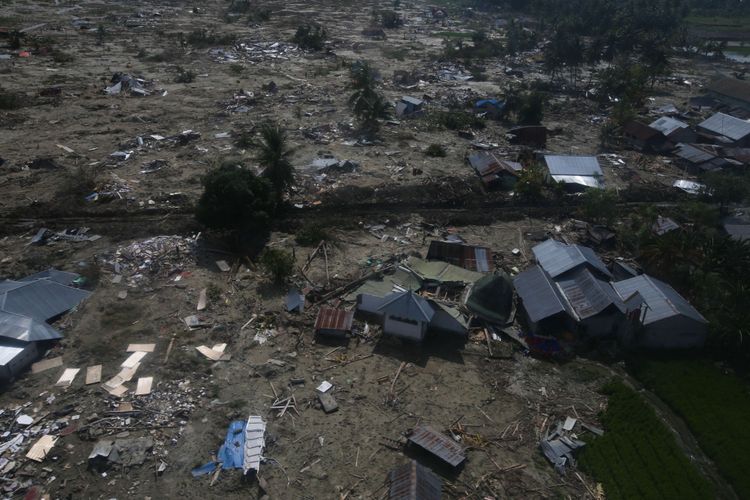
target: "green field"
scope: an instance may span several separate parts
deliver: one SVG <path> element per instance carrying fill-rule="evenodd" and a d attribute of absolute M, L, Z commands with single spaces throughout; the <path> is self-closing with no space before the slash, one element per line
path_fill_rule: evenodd
<path fill-rule="evenodd" d="M 708 499 L 715 497 L 712 486 L 699 472 L 677 445 L 673 436 L 656 415 L 654 411 L 636 392 L 619 382 L 612 382 L 605 387 L 605 393 L 609 395 L 608 407 L 602 418 L 605 434 L 590 440 L 579 456 L 580 466 L 604 487 L 605 494 L 608 499 Z"/>
<path fill-rule="evenodd" d="M 639 363 L 634 369 L 636 376 L 684 419 L 704 452 L 714 461 L 720 473 L 730 484 L 740 498 L 750 498 L 750 475 L 747 471 L 746 454 L 750 447 L 750 431 L 747 426 L 750 415 L 750 386 L 737 376 L 725 373 L 716 366 L 708 362 L 692 360 L 648 361 Z"/>

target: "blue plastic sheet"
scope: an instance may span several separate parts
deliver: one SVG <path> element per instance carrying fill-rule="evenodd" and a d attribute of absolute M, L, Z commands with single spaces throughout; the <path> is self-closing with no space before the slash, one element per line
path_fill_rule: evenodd
<path fill-rule="evenodd" d="M 219 465 L 217 462 L 211 462 L 195 468 L 191 470 L 191 474 L 196 477 L 213 473 Z"/>
<path fill-rule="evenodd" d="M 241 421 L 233 421 L 228 428 L 227 435 L 224 443 L 219 450 L 217 457 L 218 461 L 222 463 L 222 468 L 227 469 L 236 468 L 243 469 L 244 455 L 245 433 L 246 422 L 243 420 Z"/>

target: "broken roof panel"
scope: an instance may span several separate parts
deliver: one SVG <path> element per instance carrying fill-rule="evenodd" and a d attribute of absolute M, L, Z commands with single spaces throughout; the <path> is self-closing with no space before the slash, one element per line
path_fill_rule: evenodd
<path fill-rule="evenodd" d="M 706 90 L 719 94 L 733 98 L 750 104 L 750 82 L 741 80 L 735 78 L 725 77 L 712 82 L 707 88 Z"/>
<path fill-rule="evenodd" d="M 0 310 L 0 337 L 10 338 L 22 341 L 29 342 L 53 340 L 62 338 L 62 335 L 52 327 L 43 321 L 37 321 L 27 316 L 7 312 Z"/>
<path fill-rule="evenodd" d="M 442 488 L 442 481 L 440 477 L 435 474 L 429 469 L 419 464 L 415 460 L 393 469 L 389 472 L 389 480 L 390 484 L 389 493 L 389 500 L 440 500 Z"/>
<path fill-rule="evenodd" d="M 39 321 L 47 321 L 69 311 L 90 295 L 91 292 L 63 285 L 47 279 L 40 279 L 35 281 L 25 282 L 20 286 L 6 291 L 0 295 L 0 309 L 5 311 L 32 317 Z"/>
<path fill-rule="evenodd" d="M 685 123 L 675 119 L 671 117 L 666 116 L 658 119 L 651 123 L 649 126 L 651 128 L 661 132 L 666 136 L 667 136 L 677 130 L 684 128 L 689 128 L 689 125 Z"/>
<path fill-rule="evenodd" d="M 603 174 L 597 158 L 593 156 L 575 156 L 553 155 L 545 155 L 544 159 L 551 175 L 572 176 L 602 176 Z"/>
<path fill-rule="evenodd" d="M 514 278 L 513 282 L 517 292 L 522 301 L 530 320 L 535 323 L 559 313 L 567 312 L 566 303 L 560 292 L 556 286 L 544 272 L 540 266 L 534 265 Z"/>
<path fill-rule="evenodd" d="M 424 280 L 428 280 L 443 283 L 461 283 L 468 284 L 476 282 L 484 276 L 482 273 L 472 271 L 441 261 L 428 261 L 415 257 L 411 257 L 406 261 L 406 266 L 420 278 Z"/>
<path fill-rule="evenodd" d="M 416 428 L 409 437 L 408 440 L 440 458 L 447 463 L 455 467 L 463 462 L 466 458 L 462 447 L 453 440 L 430 426 L 423 425 Z"/>
<path fill-rule="evenodd" d="M 683 143 L 678 143 L 674 154 L 678 157 L 693 164 L 701 164 L 713 160 L 716 156 L 702 149 L 692 145 Z"/>
<path fill-rule="evenodd" d="M 611 305 L 615 305 L 620 311 L 625 312 L 625 306 L 622 300 L 615 292 L 610 284 L 597 278 L 586 268 L 580 268 L 575 270 L 567 277 L 557 282 L 563 294 L 579 319 L 584 320 L 600 313 Z"/>
<path fill-rule="evenodd" d="M 673 187 L 674 187 L 690 194 L 700 194 L 706 191 L 706 185 L 700 183 L 684 179 L 674 180 Z"/>
<path fill-rule="evenodd" d="M 572 184 L 597 189 L 603 189 L 604 186 L 602 181 L 599 177 L 589 176 L 556 175 L 552 175 L 552 179 L 556 182 L 566 184 Z"/>
<path fill-rule="evenodd" d="M 657 216 L 657 219 L 652 226 L 652 230 L 658 235 L 660 236 L 669 232 L 681 228 L 673 219 L 667 217 Z"/>
<path fill-rule="evenodd" d="M 750 122 L 719 112 L 697 125 L 702 129 L 712 133 L 727 137 L 735 141 L 740 140 L 750 135 Z"/>
<path fill-rule="evenodd" d="M 628 297 L 638 291 L 647 305 L 643 324 L 647 325 L 674 316 L 681 315 L 702 323 L 707 323 L 706 319 L 683 297 L 669 285 L 645 274 L 612 284 L 621 297 Z"/>
<path fill-rule="evenodd" d="M 399 266 L 392 274 L 384 274 L 381 279 L 374 278 L 367 281 L 348 295 L 343 298 L 346 300 L 356 300 L 357 296 L 364 294 L 380 297 L 384 297 L 390 293 L 411 290 L 419 290 L 422 286 L 422 280 L 411 271 L 403 267 Z"/>
<path fill-rule="evenodd" d="M 446 262 L 469 270 L 481 272 L 489 272 L 492 255 L 491 250 L 486 247 L 474 246 L 451 242 L 433 240 L 430 245 L 427 255 L 427 260 L 437 260 Z"/>
<path fill-rule="evenodd" d="M 579 245 L 570 245 L 550 239 L 533 247 L 532 250 L 539 265 L 553 278 L 582 265 L 587 265 L 606 276 L 611 278 L 611 274 L 602 261 L 591 248 L 586 247 Z"/>
<path fill-rule="evenodd" d="M 329 330 L 350 331 L 352 327 L 354 312 L 345 310 L 325 307 L 321 307 L 315 320 L 314 330 Z"/>

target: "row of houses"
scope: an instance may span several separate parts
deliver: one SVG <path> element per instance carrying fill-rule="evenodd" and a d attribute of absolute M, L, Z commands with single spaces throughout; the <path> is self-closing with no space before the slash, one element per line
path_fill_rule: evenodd
<path fill-rule="evenodd" d="M 378 279 L 367 281 L 343 299 L 356 303 L 352 311 L 323 307 L 319 312 L 315 327 L 316 334 L 344 336 L 351 331 L 354 318 L 379 324 L 385 335 L 419 343 L 430 335 L 446 340 L 464 341 L 471 325 L 505 327 L 516 318 L 516 306 L 521 313 L 519 317 L 529 346 L 553 345 L 552 350 L 567 348 L 573 350 L 604 341 L 614 341 L 626 349 L 680 349 L 702 347 L 707 335 L 707 321 L 687 300 L 666 283 L 647 275 L 639 275 L 628 266 L 620 265 L 610 270 L 591 248 L 550 239 L 532 248 L 535 264 L 511 280 L 504 274 L 491 272 L 492 253 L 487 248 L 446 241 L 432 241 L 427 260 L 411 257 Z"/>
<path fill-rule="evenodd" d="M 37 359 L 56 341 L 62 338 L 62 334 L 50 324 L 78 305 L 89 296 L 90 292 L 72 286 L 80 276 L 72 273 L 51 269 L 19 280 L 5 280 L 0 283 L 0 380 L 7 381 L 16 377 Z"/>

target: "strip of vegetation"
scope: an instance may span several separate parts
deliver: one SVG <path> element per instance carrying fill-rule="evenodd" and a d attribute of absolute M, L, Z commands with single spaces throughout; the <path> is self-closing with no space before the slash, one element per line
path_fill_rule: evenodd
<path fill-rule="evenodd" d="M 581 452 L 579 462 L 581 467 L 602 483 L 608 499 L 630 498 L 651 499 L 677 498 L 682 499 L 715 498 L 712 487 L 678 447 L 673 436 L 657 417 L 653 409 L 635 392 L 620 382 L 611 382 L 605 386 L 604 391 L 609 397 L 608 408 L 602 416 L 605 432 L 603 436 L 592 439 Z"/>
<path fill-rule="evenodd" d="M 750 413 L 750 394 L 748 385 L 736 376 L 724 373 L 714 365 L 700 360 L 677 360 L 659 361 L 651 360 L 634 364 L 634 370 L 638 378 L 651 389 L 685 420 L 704 451 L 714 462 L 721 473 L 732 486 L 740 498 L 750 498 L 750 478 L 746 470 L 745 457 L 750 445 L 750 434 L 747 430 L 747 417 Z"/>

